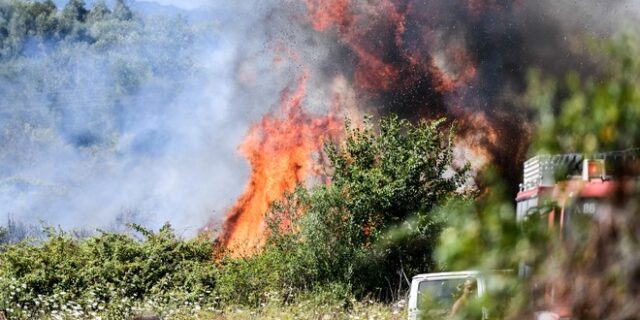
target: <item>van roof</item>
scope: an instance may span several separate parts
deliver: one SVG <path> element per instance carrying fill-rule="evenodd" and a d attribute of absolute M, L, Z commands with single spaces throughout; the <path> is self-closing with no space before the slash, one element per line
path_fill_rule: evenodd
<path fill-rule="evenodd" d="M 447 272 L 431 273 L 419 274 L 414 276 L 413 279 L 435 278 L 459 277 L 462 277 L 473 276 L 477 275 L 481 272 L 477 270 L 466 270 L 468 271 Z"/>

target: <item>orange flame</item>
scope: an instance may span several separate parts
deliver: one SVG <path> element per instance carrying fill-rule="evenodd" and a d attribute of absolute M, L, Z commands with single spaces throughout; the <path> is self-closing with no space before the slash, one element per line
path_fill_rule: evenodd
<path fill-rule="evenodd" d="M 328 29 L 334 24 L 344 28 L 348 27 L 352 22 L 352 17 L 349 11 L 350 0 L 332 0 L 320 1 L 306 0 L 306 2 L 311 19 L 313 28 L 318 31 L 324 31 Z"/>
<path fill-rule="evenodd" d="M 269 114 L 264 116 L 260 122 L 252 126 L 239 149 L 251 165 L 251 176 L 244 192 L 226 216 L 221 237 L 219 238 L 220 244 L 234 256 L 249 256 L 265 244 L 265 217 L 271 204 L 282 197 L 286 191 L 292 191 L 296 185 L 302 183 L 313 171 L 313 153 L 319 151 L 326 137 L 335 136 L 342 130 L 341 122 L 331 113 L 326 116 L 312 116 L 304 111 L 302 105 L 306 89 L 307 71 L 299 80 L 296 90 L 291 93 L 287 90 L 283 92 L 279 111 L 282 115 Z"/>
<path fill-rule="evenodd" d="M 456 66 L 456 73 L 446 72 L 435 62 L 432 56 L 433 46 L 435 34 L 429 27 L 425 27 L 424 44 L 429 52 L 422 52 L 405 43 L 405 36 L 407 15 L 413 13 L 411 6 L 402 10 L 390 0 L 382 0 L 374 2 L 352 2 L 348 0 L 305 0 L 311 25 L 316 31 L 325 32 L 335 26 L 341 42 L 351 49 L 358 59 L 354 75 L 354 82 L 361 89 L 369 91 L 391 91 L 411 86 L 423 79 L 424 75 L 430 75 L 436 89 L 441 92 L 450 92 L 471 82 L 476 74 L 475 64 L 463 48 L 457 48 L 455 53 L 447 52 L 447 56 L 453 57 L 449 63 Z M 387 43 L 370 40 L 380 38 L 380 32 L 392 32 L 392 41 Z M 400 61 L 387 62 L 387 53 L 398 51 Z M 469 4 L 475 8 L 479 4 Z"/>

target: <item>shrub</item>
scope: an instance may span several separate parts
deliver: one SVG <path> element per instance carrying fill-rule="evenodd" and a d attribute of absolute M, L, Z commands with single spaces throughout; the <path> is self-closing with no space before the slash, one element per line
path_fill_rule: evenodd
<path fill-rule="evenodd" d="M 384 300 L 398 299 L 409 274 L 428 271 L 433 268 L 432 251 L 444 221 L 433 209 L 453 198 L 460 197 L 458 191 L 464 181 L 467 167 L 457 168 L 452 165 L 451 140 L 454 128 L 443 129 L 443 120 L 414 124 L 396 117 L 381 119 L 377 130 L 368 119 L 362 128 L 352 128 L 347 124 L 345 143 L 331 142 L 324 148 L 330 163 L 326 166 L 327 184 L 310 188 L 299 187 L 273 206 L 269 216 L 271 233 L 263 256 L 276 255 L 283 264 L 272 269 L 280 273 L 280 288 L 291 288 L 284 292 L 307 291 L 331 284 L 341 286 L 359 297 L 370 296 Z"/>
<path fill-rule="evenodd" d="M 70 312 L 82 315 L 102 315 L 111 318 L 124 318 L 138 310 L 150 309 L 160 313 L 172 306 L 185 304 L 212 305 L 216 304 L 212 294 L 215 288 L 217 271 L 211 261 L 210 242 L 200 238 L 187 241 L 177 238 L 168 224 L 155 233 L 138 226 L 131 226 L 143 234 L 141 242 L 130 235 L 104 232 L 83 240 L 76 238 L 65 232 L 48 230 L 48 239 L 39 244 L 19 243 L 7 246 L 5 252 L 0 253 L 0 306 L 9 310 L 11 318 L 34 318 L 42 313 L 47 314 Z"/>

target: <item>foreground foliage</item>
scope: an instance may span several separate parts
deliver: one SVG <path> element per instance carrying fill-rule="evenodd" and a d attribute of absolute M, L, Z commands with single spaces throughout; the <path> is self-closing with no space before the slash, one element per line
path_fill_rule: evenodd
<path fill-rule="evenodd" d="M 34 319 L 46 314 L 64 314 L 95 317 L 100 316 L 112 319 L 126 318 L 137 311 L 148 311 L 168 316 L 173 307 L 188 305 L 195 311 L 204 306 L 214 306 L 215 270 L 212 266 L 209 241 L 198 239 L 187 241 L 177 238 L 168 225 L 153 233 L 138 226 L 132 226 L 143 235 L 140 241 L 129 235 L 104 232 L 83 240 L 75 238 L 66 233 L 48 230 L 49 239 L 39 244 L 21 243 L 6 246 L 0 256 L 0 308 L 6 309 L 11 318 Z"/>
<path fill-rule="evenodd" d="M 240 259 L 227 261 L 225 268 L 218 268 L 211 260 L 211 242 L 202 238 L 188 241 L 177 238 L 168 225 L 154 233 L 137 226 L 131 226 L 141 235 L 141 239 L 129 235 L 104 232 L 85 239 L 78 239 L 69 234 L 48 229 L 48 240 L 37 244 L 24 242 L 4 246 L 0 258 L 0 310 L 6 310 L 11 319 L 129 319 L 135 316 L 153 315 L 168 319 L 299 319 L 400 319 L 405 317 L 402 305 L 386 305 L 371 301 L 357 301 L 338 287 L 331 286 L 297 295 L 295 302 L 282 300 L 284 288 L 273 285 L 283 280 L 274 276 L 286 267 L 286 262 L 269 260 L 277 257 L 271 253 L 258 256 L 252 260 Z M 266 267 L 280 267 L 276 270 Z"/>
<path fill-rule="evenodd" d="M 384 319 L 404 318 L 404 314 L 387 306 L 361 302 L 401 300 L 411 275 L 441 269 L 513 270 L 513 276 L 491 286 L 483 300 L 467 305 L 467 314 L 477 314 L 485 307 L 493 318 L 521 319 L 548 307 L 533 299 L 531 292 L 547 284 L 560 284 L 576 319 L 634 319 L 640 312 L 640 258 L 639 191 L 634 178 L 627 179 L 631 188 L 621 188 L 608 202 L 609 210 L 602 223 L 587 225 L 584 243 L 561 242 L 537 223 L 516 224 L 514 206 L 497 174 L 490 171 L 484 176 L 490 191 L 473 203 L 460 193 L 467 169 L 453 166 L 451 138 L 455 132 L 440 120 L 415 124 L 392 117 L 375 124 L 367 121 L 362 128 L 347 128 L 345 143 L 327 144 L 326 182 L 322 185 L 308 188 L 302 186 L 277 203 L 269 214 L 270 234 L 264 251 L 252 257 L 212 260 L 210 240 L 200 238 L 186 241 L 177 237 L 168 225 L 156 232 L 132 226 L 139 236 L 106 232 L 84 238 L 49 229 L 45 240 L 5 245 L 0 249 L 0 308 L 7 310 L 12 318 L 22 319 L 66 317 L 120 319 L 147 313 L 173 319 L 336 318 L 378 317 Z M 640 143 L 640 47 L 636 38 L 625 38 L 605 49 L 608 66 L 596 79 L 571 73 L 564 82 L 532 72 L 526 103 L 538 109 L 541 123 L 532 152 L 579 153 L 636 148 Z M 93 54 L 111 53 L 104 62 L 114 74 L 114 97 L 125 97 L 140 89 L 144 79 L 188 72 L 188 60 L 172 65 L 174 55 L 148 55 L 144 51 L 138 63 L 124 63 L 130 51 L 109 51 L 109 47 L 144 38 L 124 37 L 131 31 L 156 34 L 152 23 L 134 19 L 119 0 L 112 12 L 99 4 L 88 12 L 81 1 L 72 1 L 62 10 L 57 10 L 51 1 L 28 3 L 12 1 L 0 5 L 2 40 L 0 54 L 0 77 L 11 79 L 34 67 L 29 57 L 20 57 L 33 39 L 40 53 L 51 51 L 50 59 L 68 61 L 66 47 L 76 47 Z M 94 139 L 80 128 L 69 133 L 79 147 L 111 146 L 111 139 Z M 65 86 L 46 75 L 36 82 L 41 85 L 14 92 L 60 92 Z M 189 43 L 190 30 L 170 28 L 157 41 L 172 43 L 175 38 Z M 14 137 L 31 137 L 33 127 L 18 125 L 6 129 Z M 516 278 L 516 271 L 522 262 L 534 270 L 528 279 Z M 17 153 L 4 152 L 0 157 L 20 159 L 21 148 L 7 148 Z M 71 113 L 82 106 L 61 102 L 55 104 Z M 105 111 L 119 105 L 118 98 L 105 102 Z M 110 121 L 106 121 L 101 136 L 111 136 Z M 637 168 L 616 168 L 630 177 Z M 57 124 L 37 124 L 37 128 L 57 128 Z M 6 231 L 0 228 L 0 243 L 6 242 Z"/>
<path fill-rule="evenodd" d="M 636 319 L 640 313 L 640 306 L 636 303 L 640 297 L 639 258 L 640 240 L 640 197 L 637 177 L 640 172 L 635 160 L 606 169 L 617 175 L 615 189 L 599 206 L 597 217 L 582 225 L 571 225 L 584 236 L 578 242 L 564 236 L 557 229 L 547 230 L 548 207 L 538 208 L 538 214 L 520 224 L 516 223 L 514 205 L 510 199 L 505 198 L 501 180 L 490 171 L 486 176 L 491 192 L 482 197 L 472 206 L 451 207 L 452 225 L 443 232 L 437 254 L 441 263 L 451 270 L 476 269 L 487 271 L 504 269 L 513 270 L 513 276 L 491 287 L 483 300 L 468 306 L 468 314 L 476 313 L 482 308 L 501 318 L 516 319 L 528 318 L 538 311 L 566 308 L 575 319 Z M 536 109 L 540 117 L 538 132 L 534 137 L 532 154 L 580 153 L 588 157 L 596 152 L 623 150 L 632 153 L 640 146 L 640 88 L 640 40 L 634 37 L 624 37 L 598 47 L 597 56 L 606 63 L 598 76 L 569 74 L 564 81 L 548 78 L 536 71 L 531 72 L 526 103 Z M 553 288 L 557 303 L 550 305 L 544 297 L 545 289 Z M 524 262 L 529 268 L 527 278 L 515 277 Z"/>
<path fill-rule="evenodd" d="M 547 284 L 556 283 L 558 294 L 564 297 L 574 317 L 581 319 L 636 319 L 640 313 L 640 255 L 640 187 L 638 183 L 640 151 L 640 71 L 640 39 L 635 36 L 620 36 L 615 42 L 599 45 L 599 50 L 604 53 L 606 66 L 600 79 L 569 74 L 566 78 L 563 92 L 555 88 L 553 79 L 533 77 L 532 93 L 541 96 L 562 96 L 559 100 L 560 111 L 552 112 L 554 104 L 541 102 L 538 107 L 549 114 L 541 122 L 541 132 L 538 144 L 549 150 L 574 151 L 588 155 L 596 152 L 625 150 L 636 157 L 634 161 L 621 161 L 606 169 L 616 175 L 616 185 L 609 197 L 599 204 L 596 222 L 582 226 L 581 240 L 554 243 L 555 254 L 541 260 L 541 271 L 532 278 L 534 282 Z M 570 283 L 562 279 L 573 279 Z"/>

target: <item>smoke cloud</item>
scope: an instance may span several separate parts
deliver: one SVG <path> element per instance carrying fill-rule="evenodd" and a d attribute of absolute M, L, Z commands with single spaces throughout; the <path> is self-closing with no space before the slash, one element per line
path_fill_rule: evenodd
<path fill-rule="evenodd" d="M 371 2 L 340 0 L 325 1 L 307 0 L 303 9 L 306 13 L 307 41 L 293 41 L 296 50 L 303 51 L 312 46 L 327 52 L 326 57 L 311 59 L 319 83 L 331 83 L 337 76 L 346 79 L 355 96 L 355 105 L 380 115 L 394 113 L 413 120 L 444 116 L 459 123 L 458 152 L 462 158 L 478 163 L 478 171 L 485 160 L 496 164 L 509 183 L 514 194 L 521 175 L 521 165 L 527 155 L 529 137 L 533 129 L 531 111 L 523 108 L 520 97 L 526 88 L 526 73 L 532 68 L 540 68 L 547 74 L 562 78 L 569 70 L 597 76 L 599 62 L 592 56 L 587 44 L 589 37 L 604 41 L 619 32 L 637 26 L 639 2 L 629 0 L 603 1 L 505 1 L 483 0 L 430 1 L 390 0 Z"/>
<path fill-rule="evenodd" d="M 248 164 L 236 151 L 251 124 L 276 107 L 282 90 L 292 85 L 305 69 L 309 71 L 304 107 L 311 113 L 325 114 L 338 98 L 344 115 L 396 113 L 411 119 L 447 116 L 460 122 L 462 134 L 486 150 L 488 160 L 497 163 L 514 187 L 520 175 L 520 164 L 526 155 L 531 127 L 528 112 L 517 105 L 517 96 L 524 91 L 526 70 L 536 66 L 552 74 L 563 75 L 566 71 L 597 72 L 597 65 L 588 54 L 582 40 L 587 36 L 604 39 L 638 21 L 639 1 L 508 1 L 486 0 L 464 1 L 382 1 L 378 3 L 334 0 L 323 3 L 346 3 L 345 11 L 324 10 L 336 21 L 324 26 L 311 12 L 313 1 L 246 1 L 225 4 L 201 1 L 156 1 L 155 3 L 180 6 L 179 16 L 162 16 L 170 7 L 154 10 L 153 3 L 131 2 L 141 21 L 94 29 L 119 40 L 109 44 L 72 42 L 56 45 L 33 41 L 16 60 L 2 62 L 0 84 L 0 214 L 31 223 L 40 220 L 67 228 L 108 227 L 119 221 L 139 222 L 154 228 L 169 220 L 181 234 L 192 235 L 212 219 L 219 222 L 245 188 L 249 172 Z M 385 72 L 366 58 L 377 60 L 397 72 L 394 79 Z M 461 149 L 461 157 L 474 157 L 467 149 Z M 395 8 L 398 17 L 391 17 L 388 8 Z"/>
<path fill-rule="evenodd" d="M 0 218 L 7 222 L 7 217 L 29 223 L 41 221 L 66 228 L 109 228 L 120 222 L 137 222 L 154 228 L 167 221 L 171 222 L 180 234 L 193 235 L 213 216 L 221 216 L 241 192 L 248 175 L 248 165 L 235 151 L 249 125 L 278 100 L 278 89 L 261 95 L 260 104 L 238 105 L 236 79 L 237 63 L 243 41 L 264 13 L 247 4 L 229 7 L 213 5 L 194 13 L 179 11 L 184 17 L 137 13 L 141 20 L 132 22 L 114 22 L 110 25 L 94 25 L 90 32 L 104 32 L 99 39 L 117 39 L 108 43 L 32 41 L 15 60 L 3 62 L 0 86 Z"/>

